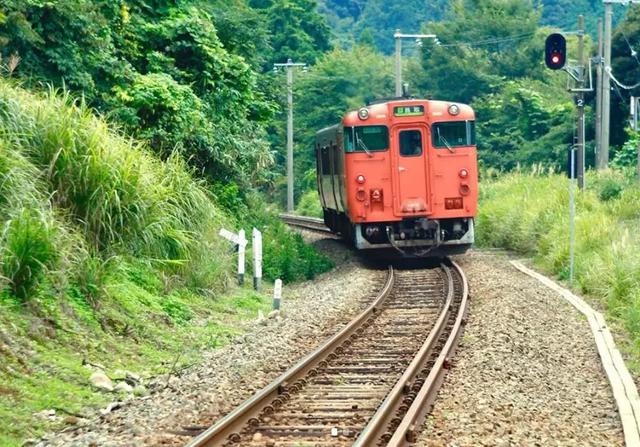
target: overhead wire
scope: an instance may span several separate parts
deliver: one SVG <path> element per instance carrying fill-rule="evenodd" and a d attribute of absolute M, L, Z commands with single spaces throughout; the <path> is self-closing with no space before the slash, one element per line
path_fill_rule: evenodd
<path fill-rule="evenodd" d="M 631 45 L 623 29 L 620 29 L 622 35 L 630 51 L 631 56 L 635 59 L 638 64 L 639 66 L 640 64 L 640 59 L 638 59 L 638 55 Z"/>
<path fill-rule="evenodd" d="M 475 46 L 490 45 L 516 41 L 523 40 L 536 34 L 533 32 L 503 37 L 496 37 L 478 41 L 472 42 L 455 42 L 446 44 L 442 43 L 438 46 L 444 47 L 465 46 Z"/>
<path fill-rule="evenodd" d="M 613 81 L 616 86 L 626 90 L 631 90 L 640 87 L 640 82 L 630 86 L 622 83 L 613 75 L 612 70 L 610 66 L 605 66 L 607 67 L 603 67 Z"/>

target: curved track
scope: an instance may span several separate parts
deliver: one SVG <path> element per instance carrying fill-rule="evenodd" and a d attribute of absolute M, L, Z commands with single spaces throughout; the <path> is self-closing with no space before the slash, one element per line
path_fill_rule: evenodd
<path fill-rule="evenodd" d="M 339 332 L 266 387 L 192 441 L 189 447 L 212 446 L 344 446 L 409 445 L 415 439 L 424 417 L 429 410 L 461 332 L 467 307 L 468 289 L 464 274 L 456 264 L 450 263 L 434 269 L 395 271 L 390 267 L 386 284 L 372 304 Z"/>

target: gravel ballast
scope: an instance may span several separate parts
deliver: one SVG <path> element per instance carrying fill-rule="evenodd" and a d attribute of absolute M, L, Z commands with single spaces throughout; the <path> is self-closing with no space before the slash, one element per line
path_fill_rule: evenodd
<path fill-rule="evenodd" d="M 624 446 L 622 430 L 612 392 L 600 362 L 593 338 L 586 320 L 566 301 L 536 280 L 517 271 L 502 254 L 472 251 L 458 260 L 466 273 L 471 289 L 470 316 L 451 371 L 447 376 L 438 396 L 433 412 L 426 422 L 418 446 Z"/>
<path fill-rule="evenodd" d="M 122 407 L 86 425 L 53 435 L 38 444 L 42 446 L 120 446 L 143 445 L 182 446 L 192 438 L 185 434 L 191 429 L 208 425 L 224 415 L 273 380 L 283 371 L 309 352 L 324 339 L 336 332 L 372 300 L 383 285 L 387 271 L 365 268 L 350 255 L 348 249 L 338 241 L 317 239 L 316 244 L 321 244 L 330 251 L 333 258 L 342 262 L 338 267 L 311 281 L 295 285 L 285 285 L 281 315 L 254 321 L 250 332 L 225 347 L 206 353 L 202 364 L 186 371 L 179 377 L 171 376 L 165 389 L 166 377 L 161 377 L 147 398 L 130 400 Z"/>

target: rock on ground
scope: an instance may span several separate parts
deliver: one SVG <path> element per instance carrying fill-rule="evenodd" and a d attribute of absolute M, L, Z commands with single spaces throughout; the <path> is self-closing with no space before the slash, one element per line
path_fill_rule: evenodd
<path fill-rule="evenodd" d="M 616 446 L 624 445 L 621 425 L 611 390 L 599 359 L 593 338 L 586 320 L 567 302 L 537 281 L 517 271 L 503 255 L 472 251 L 459 260 L 467 275 L 471 291 L 470 316 L 452 369 L 447 376 L 438 396 L 433 412 L 426 422 L 418 445 L 425 447 L 440 446 Z"/>

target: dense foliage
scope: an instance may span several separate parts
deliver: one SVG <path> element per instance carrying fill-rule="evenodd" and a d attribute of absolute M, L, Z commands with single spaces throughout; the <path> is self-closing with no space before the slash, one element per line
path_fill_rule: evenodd
<path fill-rule="evenodd" d="M 247 183 L 266 178 L 273 159 L 265 134 L 265 126 L 277 107 L 273 98 L 276 91 L 270 82 L 258 78 L 266 63 L 288 57 L 299 57 L 313 63 L 317 55 L 329 48 L 327 28 L 316 13 L 313 0 L 263 2 L 256 10 L 242 2 L 164 1 L 144 2 L 139 0 L 108 2 L 104 1 L 68 0 L 58 2 L 0 1 L 0 41 L 5 59 L 14 54 L 21 59 L 14 73 L 27 79 L 30 85 L 44 82 L 66 87 L 85 98 L 88 104 L 106 113 L 121 124 L 128 133 L 146 140 L 154 150 L 165 158 L 177 151 L 201 172 L 214 179 Z"/>
<path fill-rule="evenodd" d="M 406 33 L 417 32 L 423 23 L 442 20 L 453 2 L 438 0 L 425 2 L 424 0 L 408 0 L 400 2 L 377 0 L 320 0 L 320 10 L 326 17 L 339 42 L 349 45 L 355 42 L 375 44 L 376 48 L 389 55 L 394 50 L 393 33 L 397 28 Z M 601 3 L 590 0 L 569 1 L 565 0 L 535 0 L 533 5 L 542 11 L 540 24 L 562 29 L 566 31 L 575 30 L 578 14 L 585 14 L 587 31 L 595 35 L 597 18 L 601 13 Z M 616 20 L 623 15 L 619 9 L 614 16 Z"/>

